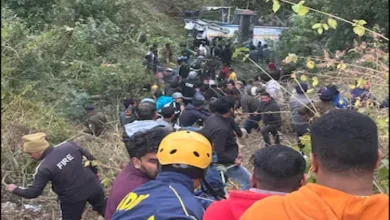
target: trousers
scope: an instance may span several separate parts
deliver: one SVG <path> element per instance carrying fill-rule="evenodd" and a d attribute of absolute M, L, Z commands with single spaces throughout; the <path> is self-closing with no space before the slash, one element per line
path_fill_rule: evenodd
<path fill-rule="evenodd" d="M 278 132 L 278 129 L 282 126 L 279 124 L 270 124 L 272 125 L 267 125 L 261 129 L 261 133 L 263 137 L 263 139 L 266 145 L 271 145 L 270 136 L 269 138 L 269 133 L 271 133 L 274 137 L 275 144 L 280 144 L 280 140 Z"/>
<path fill-rule="evenodd" d="M 97 192 L 91 196 L 86 200 L 81 201 L 72 203 L 68 202 L 61 202 L 60 200 L 61 214 L 61 220 L 80 220 L 81 218 L 87 202 L 92 206 L 93 210 L 98 212 L 100 215 L 104 217 L 104 213 L 106 204 L 106 200 L 104 192 L 102 188 L 100 188 L 98 192 Z"/>

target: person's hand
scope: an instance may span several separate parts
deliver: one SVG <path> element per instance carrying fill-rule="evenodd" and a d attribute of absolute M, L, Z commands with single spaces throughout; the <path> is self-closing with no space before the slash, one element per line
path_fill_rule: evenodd
<path fill-rule="evenodd" d="M 242 165 L 241 164 L 242 159 L 240 158 L 236 158 L 235 160 L 235 164 L 238 166 Z"/>
<path fill-rule="evenodd" d="M 18 187 L 14 184 L 9 184 L 6 186 L 6 190 L 10 192 L 12 192 Z"/>

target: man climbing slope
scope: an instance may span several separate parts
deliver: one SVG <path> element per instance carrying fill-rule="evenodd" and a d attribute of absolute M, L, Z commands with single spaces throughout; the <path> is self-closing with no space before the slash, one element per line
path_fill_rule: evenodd
<path fill-rule="evenodd" d="M 90 162 L 96 159 L 86 150 L 82 148 L 75 143 L 67 142 L 55 147 L 51 146 L 46 140 L 46 133 L 36 133 L 23 136 L 23 151 L 29 155 L 31 159 L 41 161 L 37 167 L 34 176 L 34 183 L 28 188 L 19 187 L 13 184 L 9 184 L 6 189 L 16 195 L 29 199 L 36 198 L 41 195 L 45 187 L 50 180 L 53 191 L 57 194 L 60 203 L 62 220 L 80 220 L 87 201 L 91 204 L 94 210 L 103 216 L 106 202 L 104 192 L 96 175 L 97 171 L 96 167 L 84 167 L 82 160 L 84 155 Z"/>

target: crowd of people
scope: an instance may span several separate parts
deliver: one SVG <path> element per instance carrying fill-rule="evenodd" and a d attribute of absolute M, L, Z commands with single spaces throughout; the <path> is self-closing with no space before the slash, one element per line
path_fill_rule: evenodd
<path fill-rule="evenodd" d="M 374 193 L 372 185 L 374 173 L 383 155 L 378 146 L 378 131 L 376 123 L 368 116 L 354 111 L 353 106 L 356 101 L 365 102 L 376 99 L 369 92 L 370 84 L 358 85 L 351 93 L 352 100 L 346 100 L 334 85 L 324 86 L 318 93 L 318 100 L 311 101 L 306 94 L 309 86 L 303 82 L 297 84 L 291 97 L 285 97 L 277 74 L 261 75 L 250 81 L 239 80 L 233 69 L 227 64 L 210 72 L 192 68 L 187 62 L 189 57 L 185 54 L 178 59 L 178 71 L 162 71 L 169 77 L 162 80 L 167 84 L 149 85 L 150 96 L 140 100 L 125 99 L 119 119 L 123 134 L 123 141 L 129 157 L 129 162 L 116 177 L 107 199 L 97 177 L 97 168 L 93 162 L 96 158 L 76 143 L 68 142 L 53 147 L 46 140 L 46 133 L 29 134 L 23 137 L 23 150 L 33 159 L 42 161 L 37 167 L 32 186 L 25 188 L 11 184 L 7 185 L 7 191 L 26 198 L 34 198 L 39 196 L 49 180 L 61 203 L 61 216 L 63 220 L 79 220 L 87 202 L 107 220 L 144 219 L 211 219 L 295 219 L 389 219 L 388 195 Z M 300 151 L 281 144 L 280 131 L 282 125 L 281 104 L 289 103 L 292 123 Z M 85 125 L 89 134 L 101 136 L 107 128 L 105 117 L 91 106 L 86 107 L 89 117 Z M 263 142 L 252 156 L 242 154 L 240 149 L 248 147 L 245 140 L 252 132 L 260 132 Z M 152 65 L 157 56 L 157 45 L 154 45 L 146 57 L 148 67 L 158 72 L 156 65 Z M 306 134 L 311 134 L 311 155 L 304 155 L 303 151 L 304 145 L 298 138 Z M 307 183 L 306 156 L 310 156 L 310 166 L 316 177 L 316 183 Z M 201 44 L 193 64 L 201 61 L 201 69 L 208 50 Z M 172 61 L 172 50 L 168 43 L 164 51 L 164 62 Z M 230 180 L 238 185 L 238 189 L 227 192 L 227 184 Z M 243 160 L 248 160 L 253 169 L 249 170 L 243 165 Z M 91 162 L 85 167 L 82 161 L 83 155 Z M 385 100 L 379 107 L 389 107 Z M 241 117 L 245 119 L 242 125 L 237 121 Z"/>

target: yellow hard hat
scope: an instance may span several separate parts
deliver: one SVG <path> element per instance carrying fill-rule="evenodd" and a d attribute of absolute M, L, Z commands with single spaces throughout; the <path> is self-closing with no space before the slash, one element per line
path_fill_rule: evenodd
<path fill-rule="evenodd" d="M 163 139 L 160 144 L 158 150 L 157 156 L 158 160 L 161 165 L 180 164 L 184 164 L 188 165 L 202 169 L 206 169 L 210 165 L 212 158 L 212 148 L 210 142 L 203 136 L 195 132 L 189 131 L 179 131 L 170 134 Z"/>
<path fill-rule="evenodd" d="M 157 90 L 158 88 L 158 86 L 156 85 L 154 85 L 150 88 L 153 90 Z"/>

